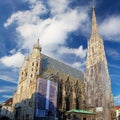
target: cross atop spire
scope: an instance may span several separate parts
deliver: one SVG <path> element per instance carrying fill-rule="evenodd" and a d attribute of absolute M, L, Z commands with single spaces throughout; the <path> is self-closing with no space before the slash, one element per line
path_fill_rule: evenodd
<path fill-rule="evenodd" d="M 94 5 L 92 8 L 92 35 L 98 34 L 98 30 L 96 18 Z"/>

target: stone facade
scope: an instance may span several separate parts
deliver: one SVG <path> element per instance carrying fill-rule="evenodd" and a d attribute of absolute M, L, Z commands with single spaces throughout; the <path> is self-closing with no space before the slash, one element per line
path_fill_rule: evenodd
<path fill-rule="evenodd" d="M 30 56 L 25 57 L 24 62 L 20 69 L 19 76 L 19 78 L 17 90 L 14 94 L 13 101 L 13 118 L 17 118 L 19 120 L 23 120 L 25 119 L 32 120 L 33 118 L 35 106 L 35 100 L 36 84 L 37 76 L 38 76 L 40 72 L 41 52 L 40 54 L 41 49 L 37 42 L 33 48 L 33 50 Z"/>
<path fill-rule="evenodd" d="M 90 39 L 88 42 L 88 51 L 86 63 L 85 80 L 84 78 L 85 88 L 85 92 L 86 106 L 88 110 L 91 110 L 96 112 L 96 119 L 99 120 L 111 120 L 111 113 L 113 106 L 113 99 L 111 89 L 111 84 L 108 70 L 106 57 L 105 55 L 103 41 L 101 37 L 99 36 L 98 31 L 96 19 L 94 8 L 93 7 L 92 14 L 92 31 Z"/>

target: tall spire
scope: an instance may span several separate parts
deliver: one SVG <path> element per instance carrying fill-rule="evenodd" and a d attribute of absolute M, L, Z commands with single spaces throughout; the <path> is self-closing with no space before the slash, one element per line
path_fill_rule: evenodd
<path fill-rule="evenodd" d="M 86 105 L 87 109 L 92 110 L 96 112 L 96 119 L 99 120 L 111 120 L 111 110 L 112 110 L 110 106 L 112 105 L 111 85 L 110 78 L 108 70 L 107 62 L 105 54 L 103 41 L 98 32 L 98 28 L 97 25 L 95 11 L 93 6 L 92 11 L 92 31 L 90 39 L 88 43 L 88 52 L 87 56 L 86 65 L 85 78 L 84 76 L 85 82 L 84 80 L 85 86 L 85 91 Z M 99 109 L 101 110 L 98 110 Z"/>
<path fill-rule="evenodd" d="M 92 8 L 92 35 L 98 34 L 98 30 L 96 18 L 94 5 Z"/>

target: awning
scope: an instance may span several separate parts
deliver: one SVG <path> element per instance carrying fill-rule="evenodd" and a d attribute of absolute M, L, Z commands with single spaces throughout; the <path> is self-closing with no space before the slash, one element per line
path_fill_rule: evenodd
<path fill-rule="evenodd" d="M 95 115 L 95 113 L 94 112 L 83 110 L 73 109 L 66 112 L 69 113 L 75 113 L 84 114 Z"/>

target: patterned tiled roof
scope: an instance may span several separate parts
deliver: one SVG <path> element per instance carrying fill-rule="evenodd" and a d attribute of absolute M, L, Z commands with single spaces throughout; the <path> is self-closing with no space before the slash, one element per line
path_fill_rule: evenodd
<path fill-rule="evenodd" d="M 79 78 L 77 79 L 83 80 L 84 78 L 84 74 L 80 71 L 74 68 L 72 68 L 72 67 L 61 62 L 54 59 L 43 54 L 42 55 L 42 63 L 43 71 L 45 72 L 48 68 L 53 69 L 59 72 L 61 72 L 74 78 Z"/>

